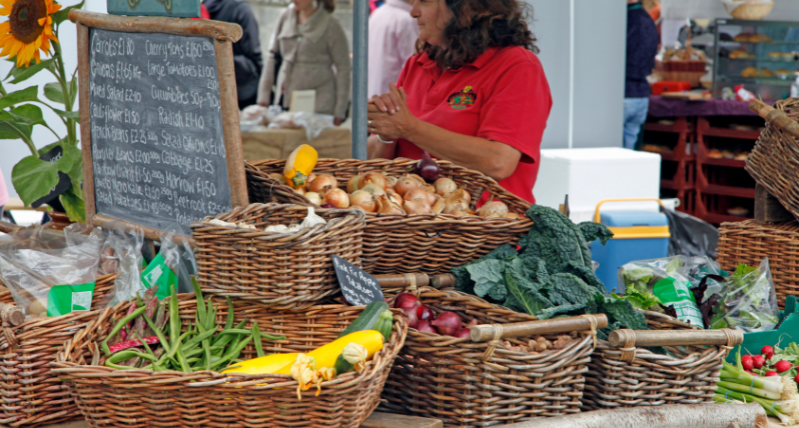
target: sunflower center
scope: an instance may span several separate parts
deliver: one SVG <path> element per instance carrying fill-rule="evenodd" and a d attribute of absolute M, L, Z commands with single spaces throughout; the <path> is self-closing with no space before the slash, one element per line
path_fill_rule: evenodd
<path fill-rule="evenodd" d="M 44 28 L 38 21 L 46 16 L 47 12 L 46 4 L 44 0 L 16 0 L 9 17 L 10 31 L 14 38 L 26 44 L 34 42 L 42 33 Z"/>

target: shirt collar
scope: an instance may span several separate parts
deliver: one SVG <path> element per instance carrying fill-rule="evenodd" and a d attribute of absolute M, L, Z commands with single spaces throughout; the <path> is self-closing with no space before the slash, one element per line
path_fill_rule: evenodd
<path fill-rule="evenodd" d="M 643 4 L 639 2 L 639 3 L 628 4 L 628 11 L 630 10 L 641 9 L 643 8 Z"/>
<path fill-rule="evenodd" d="M 479 69 L 483 68 L 495 55 L 498 49 L 499 48 L 494 47 L 490 47 L 484 52 L 480 55 L 471 63 L 466 65 L 466 67 L 473 67 Z M 431 59 L 425 52 L 417 58 L 417 63 L 424 68 L 429 69 L 427 68 L 437 67 L 436 62 Z"/>
<path fill-rule="evenodd" d="M 412 9 L 412 5 L 403 0 L 386 0 L 386 5 L 391 5 L 391 6 L 399 8 L 410 13 Z"/>

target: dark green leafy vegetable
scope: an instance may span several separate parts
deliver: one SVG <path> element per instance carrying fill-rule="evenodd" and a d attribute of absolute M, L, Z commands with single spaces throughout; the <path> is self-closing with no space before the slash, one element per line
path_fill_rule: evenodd
<path fill-rule="evenodd" d="M 590 241 L 598 239 L 604 244 L 613 234 L 602 225 L 591 223 L 574 224 L 567 217 L 552 209 L 534 205 L 526 214 L 535 222 L 528 235 L 519 240 L 522 249 L 519 253 L 509 245 L 503 245 L 482 258 L 451 270 L 457 281 L 457 288 L 501 304 L 516 311 L 527 313 L 542 319 L 591 313 L 605 313 L 615 328 L 647 329 L 644 315 L 635 310 L 631 301 L 612 298 L 602 283 L 595 275 L 591 266 Z"/>

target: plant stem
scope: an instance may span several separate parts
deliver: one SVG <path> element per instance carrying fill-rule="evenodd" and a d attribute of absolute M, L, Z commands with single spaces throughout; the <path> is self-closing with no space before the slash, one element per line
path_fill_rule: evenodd
<path fill-rule="evenodd" d="M 62 52 L 59 43 L 52 43 L 54 50 L 54 57 L 58 72 L 59 78 L 59 83 L 61 86 L 64 99 L 65 111 L 70 113 L 72 110 L 72 99 L 68 80 L 63 63 Z M 66 118 L 66 125 L 68 134 L 67 138 L 67 142 L 73 146 L 77 146 L 76 129 L 76 123 L 74 119 Z"/>

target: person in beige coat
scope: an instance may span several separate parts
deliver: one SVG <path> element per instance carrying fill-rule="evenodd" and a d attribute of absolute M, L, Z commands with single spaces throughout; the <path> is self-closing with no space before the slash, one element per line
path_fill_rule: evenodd
<path fill-rule="evenodd" d="M 292 91 L 299 90 L 316 90 L 315 113 L 333 115 L 335 124 L 340 125 L 346 116 L 350 101 L 351 69 L 349 46 L 341 24 L 331 14 L 335 7 L 334 0 L 292 0 L 292 4 L 282 13 L 271 41 L 260 82 L 257 101 L 262 106 L 269 105 L 272 92 L 276 90 L 273 103 L 288 108 L 290 104 Z M 277 55 L 281 62 L 279 72 L 275 70 Z"/>

